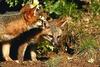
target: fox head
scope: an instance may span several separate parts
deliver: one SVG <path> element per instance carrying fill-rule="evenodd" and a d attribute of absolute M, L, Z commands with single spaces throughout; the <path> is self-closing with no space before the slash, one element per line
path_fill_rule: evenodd
<path fill-rule="evenodd" d="M 38 17 L 38 12 L 36 12 L 36 10 L 37 8 L 30 4 L 26 4 L 25 7 L 24 5 L 20 11 L 23 15 L 25 20 L 28 25 L 34 24 L 37 20 L 39 16 Z"/>

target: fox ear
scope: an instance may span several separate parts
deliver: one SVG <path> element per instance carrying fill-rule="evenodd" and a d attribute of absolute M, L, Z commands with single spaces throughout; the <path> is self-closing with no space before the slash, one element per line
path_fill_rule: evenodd
<path fill-rule="evenodd" d="M 24 13 L 24 17 L 27 22 L 31 23 L 36 21 L 38 17 L 39 16 L 35 15 L 35 10 L 31 9 L 32 10 L 27 11 Z"/>
<path fill-rule="evenodd" d="M 34 11 L 36 7 L 36 6 L 31 5 L 33 4 L 26 4 L 24 5 L 23 3 L 22 8 L 20 11 L 22 13 L 24 13 L 28 11 L 33 10 Z"/>
<path fill-rule="evenodd" d="M 36 13 L 36 7 L 31 6 L 33 5 L 27 4 L 24 6 L 23 7 L 20 11 L 23 15 L 25 20 L 28 22 L 35 22 L 33 21 L 37 20 L 37 14 L 36 16 L 37 11 Z"/>
<path fill-rule="evenodd" d="M 22 8 L 20 9 L 20 13 L 22 13 L 22 14 L 30 10 L 31 9 L 29 5 L 27 3 L 26 5 L 22 5 Z"/>
<path fill-rule="evenodd" d="M 24 13 L 24 16 L 25 20 L 29 22 L 29 20 L 31 20 L 34 15 L 35 14 L 31 13 L 31 11 L 28 11 Z"/>

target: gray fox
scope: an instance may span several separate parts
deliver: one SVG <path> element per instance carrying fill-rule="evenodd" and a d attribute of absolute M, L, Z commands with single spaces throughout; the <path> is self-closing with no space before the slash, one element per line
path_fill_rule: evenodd
<path fill-rule="evenodd" d="M 35 23 L 36 23 L 37 19 L 38 19 L 38 15 L 34 14 L 36 13 L 35 9 L 36 11 L 36 7 L 33 7 L 28 4 L 24 6 L 23 6 L 21 10 L 19 11 L 21 12 L 10 14 L 7 13 L 7 14 L 0 15 L 0 41 L 2 45 L 2 50 L 3 56 L 6 61 L 12 61 L 12 60 L 9 55 L 10 53 L 10 48 L 11 46 L 9 42 L 10 42 L 10 40 L 16 37 L 22 33 L 28 30 L 28 26 L 30 26 Z"/>

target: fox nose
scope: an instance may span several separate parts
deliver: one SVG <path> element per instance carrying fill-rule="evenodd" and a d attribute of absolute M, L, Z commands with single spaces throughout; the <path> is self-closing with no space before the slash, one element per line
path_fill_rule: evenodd
<path fill-rule="evenodd" d="M 55 28 L 57 29 L 52 32 L 53 34 L 53 40 L 56 45 L 57 45 L 59 44 L 59 40 L 62 33 L 62 30 L 59 28 Z"/>
<path fill-rule="evenodd" d="M 53 40 L 54 44 L 59 45 L 59 37 L 61 36 L 56 36 L 58 37 L 53 37 Z"/>

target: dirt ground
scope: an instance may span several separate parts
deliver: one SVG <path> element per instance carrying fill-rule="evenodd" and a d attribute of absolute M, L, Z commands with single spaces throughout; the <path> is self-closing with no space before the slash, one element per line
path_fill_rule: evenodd
<path fill-rule="evenodd" d="M 89 62 L 88 63 L 85 57 L 81 57 L 80 59 L 79 57 L 69 60 L 65 58 L 68 56 L 66 54 L 62 54 L 62 55 L 55 55 L 54 58 L 56 58 L 56 59 L 53 59 L 51 57 L 52 61 L 50 61 L 50 59 L 46 60 L 47 61 L 51 62 L 49 64 L 44 61 L 40 61 L 39 59 L 38 61 L 35 62 L 34 61 L 24 61 L 20 63 L 14 61 L 13 62 L 10 62 L 11 61 L 7 62 L 7 61 L 3 62 L 0 63 L 0 67 L 100 67 L 100 59 L 98 55 L 98 59 L 94 61 L 94 63 L 89 63 Z M 59 60 L 59 58 L 61 59 Z M 59 56 L 59 57 L 58 56 Z M 61 58 L 60 57 L 61 57 Z"/>
<path fill-rule="evenodd" d="M 23 63 L 9 62 L 2 62 L 0 63 L 0 67 L 48 67 L 46 64 L 40 61 L 36 62 L 24 61 Z M 67 63 L 63 62 L 59 63 L 60 64 L 56 67 L 100 67 L 100 62 L 94 64 L 88 63 L 82 60 L 80 60 L 80 61 L 76 59 L 76 60 L 68 62 Z"/>
<path fill-rule="evenodd" d="M 25 61 L 21 63 L 18 63 L 14 61 L 12 62 L 2 62 L 0 63 L 0 67 L 47 67 L 45 63 L 44 65 L 44 63 L 40 61 L 34 62 L 29 61 Z"/>

